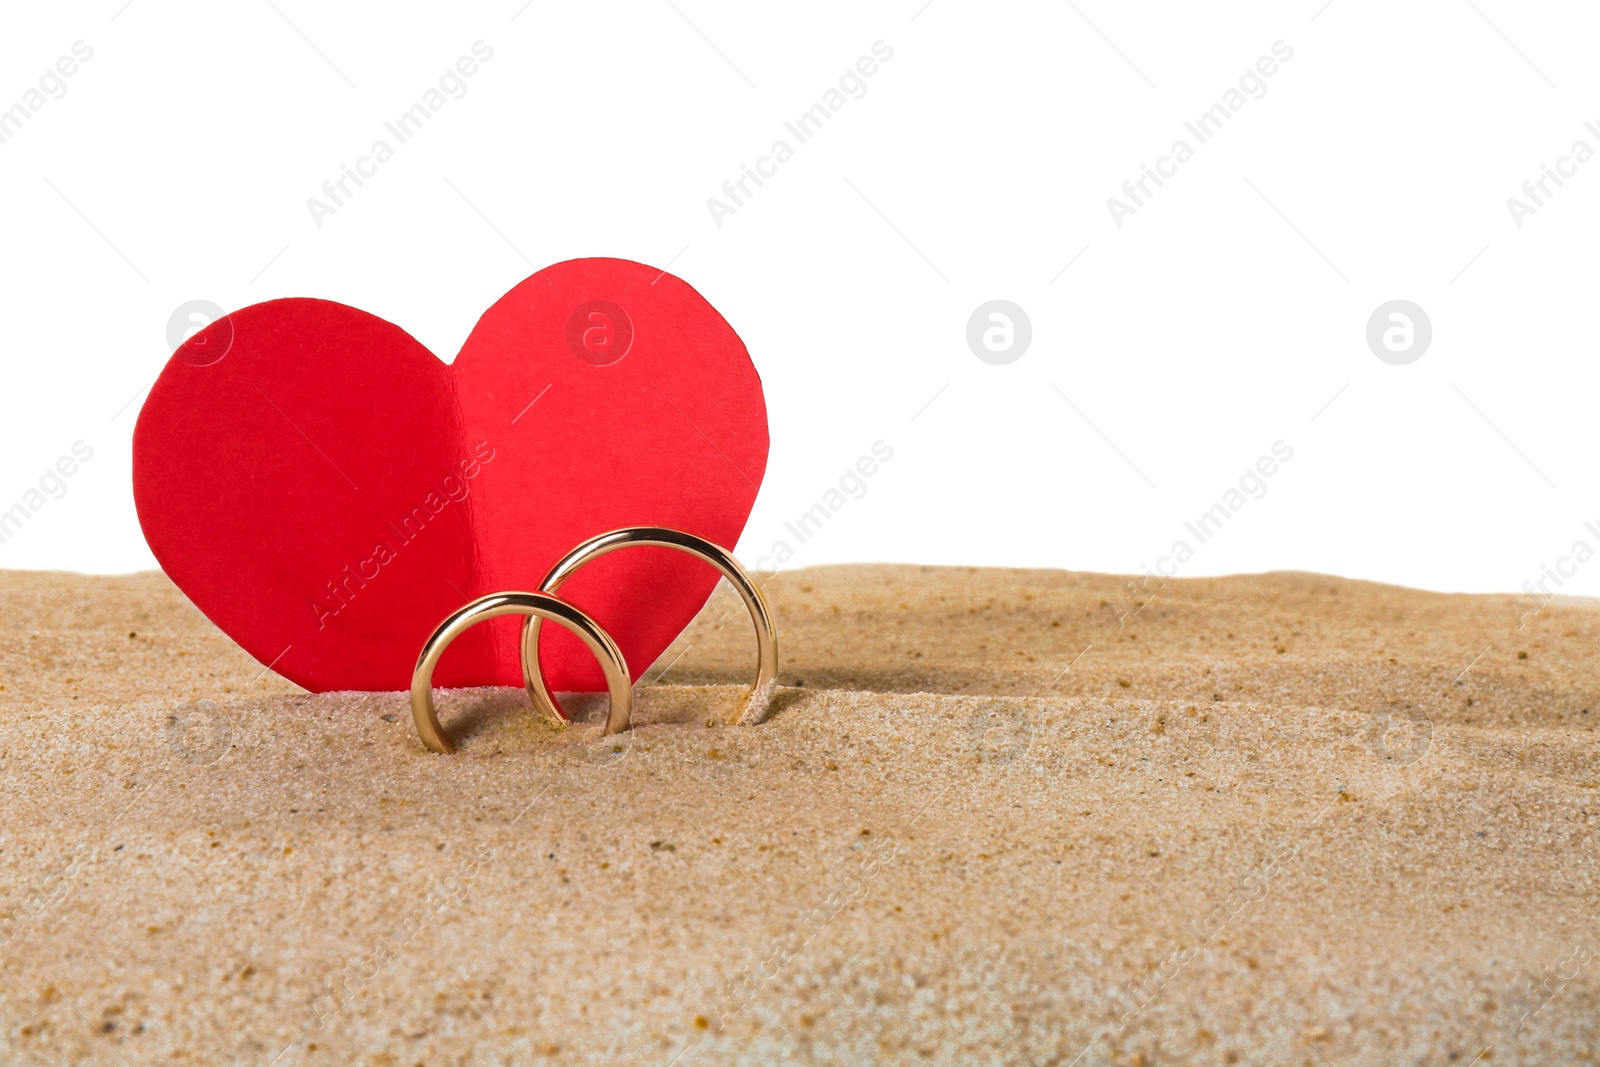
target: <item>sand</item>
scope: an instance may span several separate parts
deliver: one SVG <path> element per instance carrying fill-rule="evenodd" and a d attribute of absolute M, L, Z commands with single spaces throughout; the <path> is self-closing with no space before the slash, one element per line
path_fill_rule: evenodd
<path fill-rule="evenodd" d="M 754 666 L 748 620 L 726 586 L 641 683 L 634 732 L 608 740 L 538 722 L 517 690 L 454 692 L 440 699 L 458 754 L 425 753 L 400 693 L 310 695 L 264 670 L 218 632 L 158 573 L 116 578 L 0 571 L 0 739 L 5 809 L 0 845 L 0 1059 L 5 1064 L 903 1064 L 1569 1064 L 1600 1057 L 1600 760 L 1600 612 L 1583 604 L 1433 594 L 1303 574 L 1184 580 L 1140 590 L 1121 578 L 1063 572 L 851 565 L 786 573 L 768 581 L 784 658 L 775 717 L 763 727 L 721 727 Z"/>

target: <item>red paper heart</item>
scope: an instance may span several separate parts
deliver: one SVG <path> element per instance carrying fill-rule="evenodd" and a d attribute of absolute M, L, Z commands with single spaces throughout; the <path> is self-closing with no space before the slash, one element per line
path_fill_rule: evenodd
<path fill-rule="evenodd" d="M 586 259 L 552 265 L 520 283 L 482 316 L 453 364 L 445 365 L 399 327 L 355 309 L 319 299 L 283 299 L 247 307 L 209 325 L 175 352 L 143 405 L 134 437 L 134 493 L 145 537 L 166 572 L 206 615 L 258 660 L 312 691 L 407 689 L 419 648 L 441 619 L 470 599 L 499 590 L 531 590 L 564 552 L 594 534 L 631 524 L 677 527 L 732 548 L 744 526 L 765 470 L 769 438 L 761 382 L 740 339 L 705 299 L 677 277 L 628 260 Z M 639 548 L 595 560 L 561 591 L 615 637 L 637 679 L 703 606 L 718 578 L 714 570 L 671 549 Z M 501 618 L 466 634 L 449 649 L 434 677 L 440 686 L 520 685 L 517 620 Z M 557 627 L 547 627 L 543 661 L 552 689 L 603 690 L 603 676 L 589 652 Z"/>

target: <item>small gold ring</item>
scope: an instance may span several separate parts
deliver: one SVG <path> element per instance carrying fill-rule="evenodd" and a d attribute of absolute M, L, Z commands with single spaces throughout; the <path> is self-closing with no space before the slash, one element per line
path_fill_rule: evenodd
<path fill-rule="evenodd" d="M 607 683 L 611 705 L 604 734 L 614 734 L 627 729 L 631 722 L 632 692 L 626 662 L 614 640 L 600 625 L 580 609 L 549 593 L 505 592 L 478 597 L 446 618 L 424 644 L 413 674 L 410 696 L 414 719 L 420 737 L 426 747 L 434 752 L 451 753 L 455 747 L 439 723 L 432 695 L 432 676 L 440 657 L 453 640 L 475 624 L 499 616 L 518 614 L 533 619 L 549 618 L 578 636 L 600 661 Z"/>
<path fill-rule="evenodd" d="M 735 720 L 740 725 L 755 725 L 767 719 L 778 672 L 777 638 L 769 607 L 761 591 L 731 553 L 716 544 L 691 534 L 666 527 L 628 527 L 600 534 L 577 546 L 551 568 L 539 588 L 553 594 L 577 569 L 592 560 L 623 547 L 641 545 L 672 548 L 700 558 L 720 570 L 743 599 L 755 627 L 757 643 L 757 676 Z M 565 723 L 568 717 L 548 690 L 539 667 L 539 618 L 531 615 L 522 626 L 522 664 L 526 687 L 535 705 L 558 722 Z"/>

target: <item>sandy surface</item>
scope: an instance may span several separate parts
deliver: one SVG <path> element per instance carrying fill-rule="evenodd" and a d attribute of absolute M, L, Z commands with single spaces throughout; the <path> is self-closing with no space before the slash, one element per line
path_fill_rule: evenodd
<path fill-rule="evenodd" d="M 0 1064 L 737 1064 L 1580 1063 L 1600 1057 L 1600 613 L 1587 606 L 1423 593 L 1301 574 L 1171 582 L 1152 592 L 1113 577 L 1057 572 L 856 566 L 791 572 L 769 582 L 784 655 L 778 714 L 761 728 L 707 726 L 733 707 L 755 657 L 747 620 L 726 587 L 646 678 L 632 734 L 602 741 L 537 722 L 516 690 L 449 693 L 440 707 L 462 750 L 449 758 L 422 751 L 401 694 L 308 695 L 250 661 L 157 573 L 116 579 L 0 571 L 0 775 Z"/>

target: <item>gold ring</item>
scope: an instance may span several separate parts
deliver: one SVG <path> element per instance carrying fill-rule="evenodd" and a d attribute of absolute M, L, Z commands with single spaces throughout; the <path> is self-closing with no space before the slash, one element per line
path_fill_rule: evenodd
<path fill-rule="evenodd" d="M 577 546 L 551 568 L 539 588 L 553 594 L 577 569 L 592 560 L 623 547 L 641 545 L 672 548 L 700 558 L 715 567 L 726 577 L 743 599 L 755 627 L 757 643 L 757 676 L 735 721 L 741 725 L 754 725 L 766 720 L 778 673 L 777 639 L 769 607 L 764 596 L 741 565 L 727 550 L 703 538 L 675 529 L 642 526 L 625 528 L 600 534 Z M 535 705 L 560 723 L 570 721 L 546 687 L 539 665 L 540 620 L 532 615 L 523 623 L 522 660 L 525 685 Z"/>
<path fill-rule="evenodd" d="M 479 597 L 447 617 L 424 644 L 413 674 L 410 696 L 414 719 L 420 737 L 426 747 L 435 752 L 450 753 L 455 747 L 440 725 L 432 695 L 432 677 L 439 659 L 452 641 L 475 624 L 501 615 L 519 614 L 534 619 L 549 618 L 576 634 L 595 655 L 604 670 L 611 704 L 604 734 L 614 734 L 627 729 L 631 722 L 632 692 L 626 662 L 614 640 L 601 626 L 580 609 L 549 593 L 504 592 Z"/>

